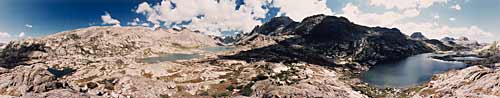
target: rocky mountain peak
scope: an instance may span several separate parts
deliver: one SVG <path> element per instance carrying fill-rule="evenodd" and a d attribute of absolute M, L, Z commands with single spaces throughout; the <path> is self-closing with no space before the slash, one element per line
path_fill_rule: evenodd
<path fill-rule="evenodd" d="M 295 33 L 297 33 L 303 35 L 307 35 L 313 32 L 319 32 L 317 31 L 312 31 L 313 29 L 318 28 L 323 28 L 318 26 L 329 27 L 334 27 L 339 29 L 344 28 L 352 27 L 354 24 L 350 22 L 347 18 L 343 17 L 332 16 L 328 16 L 321 14 L 318 15 L 316 15 L 305 18 L 302 22 L 295 27 Z"/>
<path fill-rule="evenodd" d="M 273 18 L 268 22 L 262 25 L 263 26 L 258 26 L 251 32 L 256 32 L 261 34 L 268 35 L 276 34 L 276 32 L 280 32 L 285 29 L 286 29 L 286 27 L 294 25 L 298 23 L 294 21 L 290 18 L 286 16 L 280 16 L 282 17 L 277 17 Z"/>
<path fill-rule="evenodd" d="M 466 37 L 460 37 L 456 40 L 461 41 L 468 41 L 470 40 Z"/>
<path fill-rule="evenodd" d="M 302 23 L 318 23 L 324 20 L 330 20 L 330 21 L 334 20 L 340 22 L 347 23 L 351 23 L 347 18 L 343 17 L 334 16 L 330 16 L 322 14 L 317 14 L 319 15 L 315 15 L 307 17 L 302 20 Z"/>
<path fill-rule="evenodd" d="M 440 39 L 442 40 L 441 41 L 445 42 L 448 41 L 454 41 L 455 39 L 456 38 L 448 37 L 444 37 Z"/>
<path fill-rule="evenodd" d="M 255 33 L 249 34 L 255 36 L 247 37 L 239 42 L 250 43 L 263 42 L 263 40 L 276 42 L 277 43 L 269 46 L 264 45 L 242 44 L 240 45 L 259 46 L 267 46 L 255 50 L 242 53 L 239 57 L 254 58 L 261 58 L 262 60 L 285 61 L 287 59 L 275 58 L 271 58 L 265 55 L 274 54 L 280 55 L 271 57 L 285 57 L 296 58 L 303 61 L 328 65 L 343 64 L 343 62 L 359 62 L 368 65 L 384 60 L 396 59 L 416 54 L 433 51 L 432 49 L 421 42 L 409 39 L 399 30 L 393 28 L 373 27 L 362 26 L 351 22 L 347 19 L 343 17 L 320 15 L 309 16 L 299 23 L 292 22 L 293 25 L 289 25 L 280 30 L 273 30 L 277 33 L 282 35 L 266 35 Z M 269 52 L 277 52 L 275 53 L 265 53 L 256 57 L 251 57 L 263 52 L 261 50 L 269 50 Z M 268 26 L 273 23 L 269 22 L 257 29 L 258 29 Z M 289 49 L 286 47 L 304 47 L 297 49 L 293 48 Z M 257 32 L 262 30 L 253 30 Z"/>
<path fill-rule="evenodd" d="M 425 40 L 429 39 L 427 38 L 420 32 L 416 32 L 410 35 L 410 37 L 411 39 L 416 40 Z"/>
<path fill-rule="evenodd" d="M 455 47 L 456 49 L 463 50 L 473 50 L 481 48 L 485 46 L 486 45 L 481 44 L 477 41 L 473 40 L 468 39 L 470 38 L 464 37 L 455 38 L 451 37 L 445 37 L 440 40 L 441 41 L 445 44 L 449 46 Z"/>

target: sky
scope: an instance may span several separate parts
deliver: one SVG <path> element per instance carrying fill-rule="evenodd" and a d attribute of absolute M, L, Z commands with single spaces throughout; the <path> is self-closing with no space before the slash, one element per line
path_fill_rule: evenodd
<path fill-rule="evenodd" d="M 63 31 L 94 26 L 113 26 L 117 27 L 136 26 L 172 28 L 185 27 L 192 30 L 197 30 L 206 34 L 222 36 L 242 32 L 249 32 L 257 25 L 264 23 L 273 17 L 280 16 L 287 16 L 296 21 L 300 21 L 305 17 L 317 14 L 322 14 L 346 17 L 354 23 L 373 27 L 377 26 L 393 28 L 397 28 L 408 35 L 414 32 L 421 32 L 428 37 L 438 39 L 445 37 L 458 37 L 465 36 L 471 39 L 486 42 L 500 40 L 500 19 L 496 18 L 500 15 L 500 0 L 0 0 L 0 42 L 6 42 L 20 39 L 41 37 Z"/>

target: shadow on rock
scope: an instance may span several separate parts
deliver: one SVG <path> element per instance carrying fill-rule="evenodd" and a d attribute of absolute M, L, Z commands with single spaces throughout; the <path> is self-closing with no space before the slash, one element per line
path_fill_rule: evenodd
<path fill-rule="evenodd" d="M 250 62 L 257 61 L 263 61 L 284 63 L 303 62 L 327 66 L 350 65 L 373 65 L 377 62 L 381 61 L 398 59 L 421 53 L 432 52 L 433 50 L 420 41 L 412 40 L 395 28 L 392 29 L 379 27 L 368 27 L 355 24 L 343 17 L 320 15 L 316 15 L 304 19 L 301 23 L 293 22 L 288 22 L 292 19 L 280 17 L 273 19 L 269 22 L 261 26 L 257 26 L 252 33 L 239 37 L 245 42 L 237 42 L 241 45 L 257 46 L 251 41 L 272 40 L 277 44 L 252 49 L 254 50 L 244 51 L 234 55 L 221 57 L 225 59 L 232 59 L 245 60 Z M 271 24 L 273 23 L 282 23 L 280 24 Z M 259 37 L 268 37 L 266 38 L 257 38 Z M 284 21 L 282 22 L 275 22 L 277 21 Z"/>

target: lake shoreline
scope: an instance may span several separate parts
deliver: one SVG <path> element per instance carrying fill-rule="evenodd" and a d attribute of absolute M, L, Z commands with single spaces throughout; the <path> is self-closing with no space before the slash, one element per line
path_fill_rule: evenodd
<path fill-rule="evenodd" d="M 370 84 L 362 80 L 362 77 L 363 73 L 367 72 L 373 69 L 373 66 L 367 70 L 359 73 L 350 72 L 346 73 L 344 73 L 345 83 L 347 83 L 353 87 L 354 89 L 359 91 L 367 95 L 375 98 L 386 97 L 412 97 L 413 95 L 421 90 L 427 86 L 430 81 L 434 80 L 435 76 L 441 74 L 456 70 L 462 70 L 476 65 L 465 64 L 467 65 L 461 68 L 453 69 L 436 73 L 435 73 L 430 77 L 429 81 L 422 82 L 417 84 L 405 87 L 400 88 L 394 87 L 388 87 L 382 88 L 376 85 Z M 437 59 L 432 58 L 431 56 L 427 56 L 429 60 L 432 60 L 445 62 L 450 63 L 450 62 L 457 63 L 464 63 L 466 62 L 456 61 L 444 61 Z M 422 53 L 425 54 L 439 54 L 437 53 Z M 423 54 L 418 54 L 421 55 Z"/>

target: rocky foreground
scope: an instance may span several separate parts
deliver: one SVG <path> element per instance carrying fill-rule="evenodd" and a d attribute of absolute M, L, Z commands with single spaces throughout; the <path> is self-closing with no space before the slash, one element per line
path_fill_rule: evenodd
<path fill-rule="evenodd" d="M 258 61 L 248 61 L 236 59 L 225 59 L 219 56 L 238 54 L 239 52 L 251 48 L 239 47 L 231 51 L 213 53 L 200 49 L 206 47 L 216 47 L 218 42 L 211 37 L 185 30 L 179 31 L 172 30 L 164 31 L 160 30 L 154 31 L 147 28 L 135 27 L 118 28 L 112 27 L 93 27 L 64 32 L 38 39 L 30 39 L 12 42 L 0 53 L 0 94 L 15 97 L 136 97 L 140 98 L 147 97 L 249 97 L 271 97 L 275 96 L 282 97 L 286 96 L 293 97 L 301 96 L 306 97 L 354 97 L 361 98 L 367 96 L 360 93 L 338 79 L 340 74 L 326 67 L 304 62 L 289 63 Z M 150 63 L 140 62 L 141 58 L 160 56 L 164 54 L 175 54 L 173 53 L 192 54 L 201 54 L 205 57 L 186 60 L 168 61 L 156 63 Z"/>
<path fill-rule="evenodd" d="M 342 17 L 317 15 L 306 18 L 301 22 L 296 22 L 286 17 L 278 17 L 263 25 L 255 28 L 253 32 L 225 39 L 209 36 L 187 30 L 153 30 L 142 27 L 93 27 L 63 32 L 37 39 L 29 39 L 11 42 L 0 52 L 0 93 L 1 97 L 120 97 L 146 98 L 157 97 L 170 98 L 187 97 L 191 98 L 230 97 L 237 97 L 241 98 L 250 97 L 280 98 L 287 97 L 359 98 L 376 97 L 369 93 L 371 88 L 364 84 L 366 89 L 360 89 L 359 84 L 364 85 L 359 80 L 350 78 L 354 73 L 366 70 L 380 61 L 391 60 L 428 52 L 439 51 L 440 48 L 431 47 L 444 44 L 440 42 L 432 43 L 420 40 L 413 40 L 396 29 L 377 27 L 368 27 L 355 24 Z M 500 76 L 490 68 L 472 67 L 461 71 L 455 71 L 438 76 L 431 84 L 420 90 L 415 90 L 411 95 L 419 97 L 439 96 L 443 97 L 470 96 L 466 93 L 477 93 L 481 96 L 498 96 L 498 84 L 488 85 L 493 89 L 484 89 L 477 91 L 466 90 L 467 87 L 484 88 L 478 80 L 487 80 L 494 81 L 492 77 Z M 171 54 L 192 55 L 202 55 L 197 57 L 156 62 L 145 62 L 144 59 L 155 57 L 159 58 Z M 205 48 L 221 47 L 228 42 L 233 42 L 230 50 L 220 51 L 210 51 Z M 464 84 L 452 84 L 460 82 L 445 82 L 449 81 L 462 81 L 462 77 L 474 77 Z M 450 74 L 464 74 L 455 76 Z"/>
<path fill-rule="evenodd" d="M 500 96 L 500 44 L 497 43 L 499 42 L 496 42 L 477 51 L 480 56 L 487 57 L 483 60 L 473 62 L 469 62 L 477 66 L 474 66 L 460 70 L 457 70 L 448 72 L 434 76 L 432 81 L 431 81 L 421 88 L 419 87 L 420 90 L 415 94 L 415 97 L 452 98 L 495 98 Z"/>

